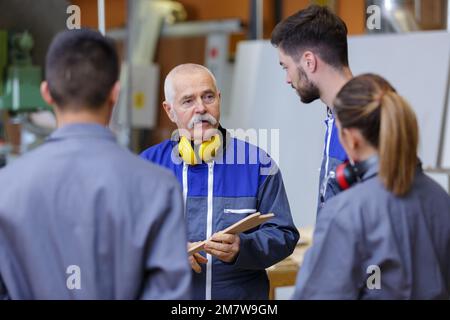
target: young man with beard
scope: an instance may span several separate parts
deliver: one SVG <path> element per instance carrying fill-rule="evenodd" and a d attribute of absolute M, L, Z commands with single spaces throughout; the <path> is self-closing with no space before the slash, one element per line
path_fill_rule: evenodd
<path fill-rule="evenodd" d="M 347 160 L 347 156 L 339 141 L 333 110 L 333 102 L 338 92 L 352 77 L 352 73 L 349 67 L 348 59 L 347 28 L 343 20 L 338 17 L 327 8 L 321 6 L 313 5 L 296 13 L 278 24 L 273 31 L 271 42 L 278 49 L 280 65 L 286 72 L 286 82 L 296 90 L 302 102 L 308 104 L 319 99 L 326 105 L 327 115 L 325 122 L 327 127 L 326 131 L 324 151 L 320 174 L 318 213 L 326 201 L 340 192 L 334 177 L 337 166 Z"/>

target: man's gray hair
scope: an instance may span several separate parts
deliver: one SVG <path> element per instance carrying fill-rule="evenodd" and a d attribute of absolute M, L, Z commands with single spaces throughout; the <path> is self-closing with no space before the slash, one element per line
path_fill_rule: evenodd
<path fill-rule="evenodd" d="M 213 80 L 214 85 L 217 90 L 217 83 L 215 77 L 209 69 L 202 65 L 189 63 L 187 64 L 182 64 L 177 66 L 171 70 L 168 74 L 165 79 L 164 86 L 164 90 L 165 100 L 170 104 L 174 103 L 175 94 L 175 90 L 173 84 L 173 80 L 176 75 L 182 73 L 189 73 L 201 71 L 207 72 Z"/>

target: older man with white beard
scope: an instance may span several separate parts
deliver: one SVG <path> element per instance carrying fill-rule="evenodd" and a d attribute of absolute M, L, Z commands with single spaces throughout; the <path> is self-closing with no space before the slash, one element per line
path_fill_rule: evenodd
<path fill-rule="evenodd" d="M 299 234 L 293 222 L 281 174 L 277 166 L 264 151 L 244 141 L 233 138 L 219 125 L 220 113 L 220 94 L 213 74 L 204 66 L 193 64 L 184 64 L 176 67 L 167 75 L 164 86 L 165 94 L 164 108 L 171 121 L 177 125 L 178 129 L 170 139 L 148 149 L 141 154 L 143 158 L 167 168 L 173 172 L 182 186 L 185 204 L 185 220 L 187 225 L 189 245 L 207 239 L 204 252 L 197 253 L 189 258 L 193 271 L 193 295 L 196 300 L 207 299 L 225 300 L 232 299 L 268 299 L 269 283 L 265 269 L 287 257 L 292 253 L 299 238 Z M 220 231 L 255 212 L 274 213 L 275 217 L 260 226 L 239 235 L 221 234 Z"/>

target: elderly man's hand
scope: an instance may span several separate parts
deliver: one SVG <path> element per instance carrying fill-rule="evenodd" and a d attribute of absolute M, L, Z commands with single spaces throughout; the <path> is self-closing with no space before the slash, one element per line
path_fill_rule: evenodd
<path fill-rule="evenodd" d="M 201 268 L 200 264 L 205 264 L 209 261 L 207 259 L 200 254 L 199 253 L 195 253 L 195 254 L 189 256 L 189 261 L 192 269 L 197 273 L 201 273 Z M 197 243 L 188 243 L 188 251 L 189 249 L 189 248 L 199 243 L 200 242 L 195 242 Z"/>
<path fill-rule="evenodd" d="M 216 233 L 207 241 L 204 247 L 206 252 L 216 257 L 222 261 L 229 263 L 233 262 L 236 258 L 237 254 L 239 253 L 240 247 L 240 240 L 239 236 L 235 235 L 226 234 L 220 233 Z"/>

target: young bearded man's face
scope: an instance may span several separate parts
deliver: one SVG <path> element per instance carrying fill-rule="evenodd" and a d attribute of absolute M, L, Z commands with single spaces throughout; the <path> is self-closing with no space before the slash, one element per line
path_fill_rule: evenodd
<path fill-rule="evenodd" d="M 319 90 L 315 84 L 309 79 L 307 73 L 301 64 L 302 60 L 302 57 L 297 64 L 295 61 L 290 55 L 286 54 L 283 50 L 279 48 L 278 51 L 280 64 L 286 72 L 286 82 L 294 89 L 300 97 L 302 102 L 307 104 L 312 102 L 320 98 L 320 94 Z"/>

